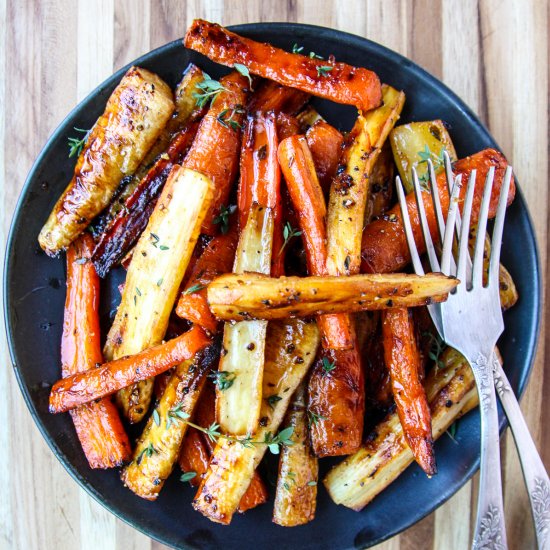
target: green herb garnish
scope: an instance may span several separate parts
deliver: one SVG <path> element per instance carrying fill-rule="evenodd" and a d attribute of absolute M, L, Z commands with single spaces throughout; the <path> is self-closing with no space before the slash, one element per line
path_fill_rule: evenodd
<path fill-rule="evenodd" d="M 236 64 L 235 62 L 234 67 L 242 76 L 246 77 L 249 81 L 250 87 L 250 91 L 254 91 L 252 87 L 252 79 L 249 70 L 245 65 L 237 63 Z"/>
<path fill-rule="evenodd" d="M 214 218 L 213 221 L 214 224 L 220 224 L 220 230 L 222 234 L 227 234 L 229 227 L 229 219 L 230 215 L 236 211 L 236 205 L 230 205 L 226 207 L 225 205 L 221 205 L 219 215 Z"/>
<path fill-rule="evenodd" d="M 73 127 L 74 130 L 79 132 L 84 133 L 84 136 L 80 139 L 76 137 L 68 137 L 69 155 L 69 159 L 76 155 L 79 156 L 87 140 L 90 130 L 80 129 L 82 128 Z"/>
<path fill-rule="evenodd" d="M 290 241 L 290 240 L 294 238 L 302 235 L 302 231 L 297 229 L 293 228 L 290 222 L 286 222 L 283 229 L 283 233 L 284 241 L 279 251 L 279 255 L 281 255 L 283 251 Z"/>
<path fill-rule="evenodd" d="M 180 477 L 180 481 L 183 482 L 187 482 L 193 479 L 197 476 L 197 473 L 193 471 L 188 471 L 190 472 L 184 472 Z"/>
<path fill-rule="evenodd" d="M 336 367 L 335 362 L 333 361 L 331 362 L 327 357 L 323 357 L 322 362 L 322 367 L 325 374 L 327 374 L 333 371 Z"/>
<path fill-rule="evenodd" d="M 213 79 L 204 72 L 204 80 L 195 87 L 200 91 L 198 92 L 193 92 L 192 96 L 196 101 L 196 105 L 200 108 L 204 107 L 210 100 L 214 100 L 222 91 L 228 91 L 219 81 Z"/>
<path fill-rule="evenodd" d="M 326 76 L 329 72 L 333 70 L 334 67 L 332 66 L 318 66 L 317 69 L 318 76 Z"/>
<path fill-rule="evenodd" d="M 228 389 L 232 386 L 237 375 L 233 372 L 221 371 L 213 371 L 207 376 L 213 380 L 215 385 L 220 391 L 224 391 Z"/>

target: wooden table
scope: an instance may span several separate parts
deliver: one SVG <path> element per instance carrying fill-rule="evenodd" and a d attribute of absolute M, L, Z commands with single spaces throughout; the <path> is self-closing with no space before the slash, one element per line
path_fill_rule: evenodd
<path fill-rule="evenodd" d="M 546 274 L 547 259 L 548 93 L 548 8 L 546 0 L 419 0 L 414 2 L 391 0 L 298 0 L 290 1 L 219 0 L 189 1 L 123 0 L 0 0 L 0 176 L 3 208 L 1 229 L 6 236 L 14 207 L 27 172 L 48 136 L 73 106 L 115 70 L 149 50 L 182 36 L 189 22 L 197 16 L 227 24 L 261 21 L 296 21 L 337 28 L 375 40 L 411 58 L 450 86 L 481 116 L 512 163 L 522 185 L 537 232 L 542 268 Z M 0 547 L 18 549 L 83 549 L 120 550 L 164 548 L 115 518 L 94 501 L 72 481 L 45 444 L 28 413 L 12 373 L 8 353 L 2 340 L 5 368 L 0 370 L 0 417 L 8 428 L 0 430 L 0 447 L 3 457 L 0 478 L 4 496 L 0 500 Z M 475 481 L 468 484 L 446 504 L 411 529 L 377 548 L 384 549 L 468 549 L 475 490 Z M 509 542 L 512 549 L 535 548 L 528 503 L 513 443 L 508 433 L 503 442 L 506 510 Z M 543 386 L 544 377 L 550 377 L 550 366 L 544 370 L 546 332 L 543 326 L 536 364 L 521 406 L 546 461 L 550 465 L 550 434 L 542 421 L 549 418 L 550 380 Z"/>

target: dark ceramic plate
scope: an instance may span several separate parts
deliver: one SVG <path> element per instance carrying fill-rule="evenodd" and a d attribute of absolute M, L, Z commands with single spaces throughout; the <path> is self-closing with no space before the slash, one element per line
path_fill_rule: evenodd
<path fill-rule="evenodd" d="M 223 527 L 212 523 L 190 507 L 194 491 L 174 475 L 166 484 L 157 502 L 151 503 L 138 498 L 122 486 L 117 471 L 91 471 L 79 446 L 69 415 L 50 415 L 47 410 L 49 387 L 59 377 L 60 343 L 65 292 L 64 261 L 47 258 L 38 248 L 37 235 L 48 214 L 72 174 L 74 159 L 67 158 L 67 137 L 73 134 L 72 127 L 89 128 L 102 112 L 108 97 L 125 72 L 123 68 L 107 80 L 74 109 L 49 139 L 30 172 L 15 212 L 8 243 L 5 270 L 5 313 L 9 344 L 16 375 L 30 412 L 54 453 L 78 483 L 113 513 L 136 528 L 166 544 L 181 548 L 271 548 L 363 548 L 384 540 L 414 524 L 444 502 L 466 482 L 478 467 L 479 451 L 479 417 L 475 411 L 460 421 L 454 441 L 444 435 L 436 446 L 439 474 L 430 480 L 414 464 L 360 514 L 333 504 L 321 484 L 316 519 L 308 525 L 291 529 L 275 526 L 271 521 L 272 505 L 268 504 L 236 517 L 230 526 Z M 401 122 L 441 118 L 448 123 L 459 157 L 496 145 L 494 140 L 466 105 L 441 83 L 404 57 L 365 39 L 329 29 L 295 24 L 274 23 L 237 26 L 234 30 L 257 40 L 269 42 L 289 50 L 295 42 L 324 56 L 334 54 L 336 59 L 372 69 L 378 73 L 382 81 L 405 91 L 407 98 Z M 532 225 L 522 196 L 520 192 L 508 211 L 504 239 L 503 262 L 511 272 L 521 296 L 518 305 L 505 315 L 506 330 L 499 344 L 507 366 L 507 373 L 515 390 L 521 392 L 525 387 L 535 351 L 539 325 L 541 292 L 537 251 Z M 217 78 L 225 69 L 186 49 L 177 40 L 142 57 L 134 62 L 157 73 L 174 87 L 190 60 Z M 350 129 L 354 116 L 354 109 L 323 101 L 314 101 L 315 105 L 331 123 L 342 129 Z M 114 272 L 104 285 L 102 303 L 105 316 L 116 305 L 118 294 L 116 287 L 123 275 Z"/>

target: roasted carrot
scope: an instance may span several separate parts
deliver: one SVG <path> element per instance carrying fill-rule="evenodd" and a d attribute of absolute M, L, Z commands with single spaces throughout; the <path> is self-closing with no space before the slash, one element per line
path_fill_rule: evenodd
<path fill-rule="evenodd" d="M 362 258 L 361 271 L 367 273 L 386 273 L 400 270 L 410 262 L 410 255 L 403 226 L 399 204 L 390 210 L 383 219 L 375 220 L 364 229 L 362 240 Z M 466 190 L 466 184 L 472 170 L 477 170 L 477 175 L 472 212 L 472 223 L 476 222 L 482 197 L 485 179 L 491 166 L 495 167 L 495 175 L 489 212 L 489 217 L 495 217 L 501 187 L 507 162 L 503 155 L 494 149 L 487 149 L 458 161 L 452 166 L 455 175 L 461 174 L 463 184 L 460 196 L 461 204 Z M 417 247 L 420 253 L 425 252 L 425 247 L 414 193 L 407 196 L 407 206 Z M 423 200 L 432 238 L 438 241 L 436 218 L 431 198 L 428 193 L 423 193 Z M 445 176 L 442 172 L 437 178 L 438 191 L 444 215 L 448 212 L 449 194 Z M 508 199 L 508 204 L 512 203 L 515 193 L 515 185 L 512 179 Z"/>
<path fill-rule="evenodd" d="M 218 25 L 196 18 L 189 28 L 184 39 L 185 46 L 205 55 L 214 61 L 231 67 L 237 63 L 245 65 L 251 73 L 329 100 L 339 103 L 355 105 L 360 110 L 367 111 L 379 105 L 381 100 L 381 87 L 379 79 L 375 73 L 364 68 L 357 68 L 331 59 L 325 60 L 284 51 L 267 44 L 256 42 L 233 33 Z"/>
<path fill-rule="evenodd" d="M 390 374 L 393 394 L 401 424 L 408 444 L 417 462 L 429 477 L 437 472 L 434 453 L 430 410 L 425 391 L 419 379 L 420 357 L 416 342 L 416 338 L 410 311 L 404 308 L 398 308 L 382 312 L 382 330 L 385 362 Z"/>
<path fill-rule="evenodd" d="M 282 112 L 277 112 L 277 130 L 279 141 L 281 141 L 286 138 L 300 133 L 300 126 L 298 121 L 296 117 L 286 114 Z"/>
<path fill-rule="evenodd" d="M 198 351 L 208 345 L 210 341 L 201 328 L 194 326 L 191 330 L 163 344 L 150 348 L 131 356 L 126 356 L 81 373 L 74 374 L 55 383 L 52 388 L 50 396 L 50 412 L 55 413 L 64 412 L 83 404 L 114 393 L 123 388 L 157 375 L 190 358 Z"/>
<path fill-rule="evenodd" d="M 271 273 L 276 276 L 282 275 L 284 268 L 284 257 L 281 251 L 283 243 L 282 205 L 280 187 L 281 175 L 277 157 L 278 142 L 278 132 L 275 112 L 265 113 L 257 113 L 248 117 L 246 122 L 241 150 L 240 171 L 240 177 L 238 189 L 238 199 L 239 225 L 242 230 L 245 226 L 253 202 L 273 210 L 273 252 L 271 262 Z"/>
<path fill-rule="evenodd" d="M 247 107 L 248 111 L 252 113 L 258 111 L 266 112 L 272 111 L 289 115 L 296 115 L 309 99 L 309 94 L 296 89 L 281 85 L 271 80 L 265 80 L 255 89 L 254 94 L 251 95 L 249 103 Z"/>
<path fill-rule="evenodd" d="M 322 360 L 314 364 L 308 388 L 310 416 L 318 421 L 309 425 L 313 450 L 318 457 L 353 453 L 361 443 L 364 407 L 364 390 L 360 358 L 356 346 L 353 320 L 349 314 L 342 313 L 316 317 L 323 339 L 323 346 L 335 354 L 333 368 L 327 373 Z M 327 276 L 326 221 L 326 208 L 322 190 L 318 181 L 311 153 L 303 136 L 295 136 L 283 140 L 279 148 L 279 160 L 292 201 L 297 211 L 310 274 Z"/>
<path fill-rule="evenodd" d="M 243 105 L 245 105 L 248 92 L 248 82 L 246 78 L 235 71 L 219 80 L 224 89 L 212 102 L 211 107 L 201 122 L 195 139 L 183 163 L 185 167 L 195 170 L 210 178 L 214 184 L 214 196 L 211 208 L 203 223 L 202 233 L 209 235 L 214 235 L 218 233 L 218 226 L 216 222 L 220 214 L 220 210 L 226 206 L 233 183 L 237 174 L 239 161 L 238 156 L 241 139 L 241 130 L 245 111 Z"/>
<path fill-rule="evenodd" d="M 93 253 L 93 261 L 99 275 L 104 278 L 110 269 L 121 260 L 143 232 L 153 211 L 159 196 L 173 166 L 181 161 L 197 132 L 199 122 L 195 120 L 188 123 L 184 129 L 173 138 L 165 154 L 159 157 L 125 202 L 124 207 L 108 225 L 102 233 Z"/>
<path fill-rule="evenodd" d="M 206 297 L 206 285 L 219 275 L 231 271 L 234 259 L 238 235 L 235 224 L 231 224 L 228 233 L 219 235 L 213 238 L 196 261 L 183 291 L 180 296 L 176 309 L 176 314 L 180 317 L 198 325 L 210 332 L 215 333 L 218 327 L 218 322 L 209 309 Z"/>
<path fill-rule="evenodd" d="M 293 136 L 282 141 L 279 147 L 279 161 L 291 199 L 296 209 L 301 213 L 298 217 L 306 254 L 309 274 L 319 276 L 327 275 L 326 262 L 327 258 L 326 243 L 326 207 L 323 193 L 316 175 L 314 163 L 305 138 L 301 136 Z M 323 337 L 323 346 L 335 349 L 342 348 L 350 348 L 353 340 L 351 317 L 345 314 L 320 316 L 317 320 Z"/>
<path fill-rule="evenodd" d="M 62 378 L 90 369 L 103 362 L 100 338 L 99 313 L 99 278 L 90 259 L 94 244 L 90 233 L 84 233 L 68 247 L 67 253 L 67 287 L 61 348 Z M 91 468 L 108 468 L 119 466 L 131 456 L 131 448 L 116 407 L 108 397 L 98 401 L 83 405 L 71 411 L 71 416 L 85 455 Z"/>
<path fill-rule="evenodd" d="M 323 120 L 319 120 L 307 130 L 306 134 L 307 143 L 312 155 L 319 181 L 325 195 L 328 196 L 331 181 L 336 172 L 338 165 L 344 138 L 338 130 Z"/>
<path fill-rule="evenodd" d="M 210 458 L 210 453 L 201 436 L 200 432 L 191 428 L 186 433 L 181 448 L 178 459 L 178 463 L 182 471 L 189 474 L 193 473 L 196 475 L 188 480 L 194 487 L 198 486 L 202 477 L 207 471 Z"/>

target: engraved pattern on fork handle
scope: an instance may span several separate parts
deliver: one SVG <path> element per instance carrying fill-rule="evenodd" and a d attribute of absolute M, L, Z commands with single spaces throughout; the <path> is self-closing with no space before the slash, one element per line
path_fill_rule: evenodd
<path fill-rule="evenodd" d="M 495 386 L 508 419 L 516 444 L 521 465 L 531 504 L 539 550 L 550 550 L 550 481 L 519 407 L 517 400 L 497 357 L 493 353 L 493 371 Z"/>
<path fill-rule="evenodd" d="M 476 550 L 506 550 L 507 546 L 504 519 L 500 457 L 498 414 L 496 403 L 496 393 L 493 379 L 492 364 L 488 356 L 480 352 L 470 362 L 476 380 L 481 406 L 481 449 L 480 480 L 478 496 L 478 504 L 474 537 L 472 548 Z"/>

